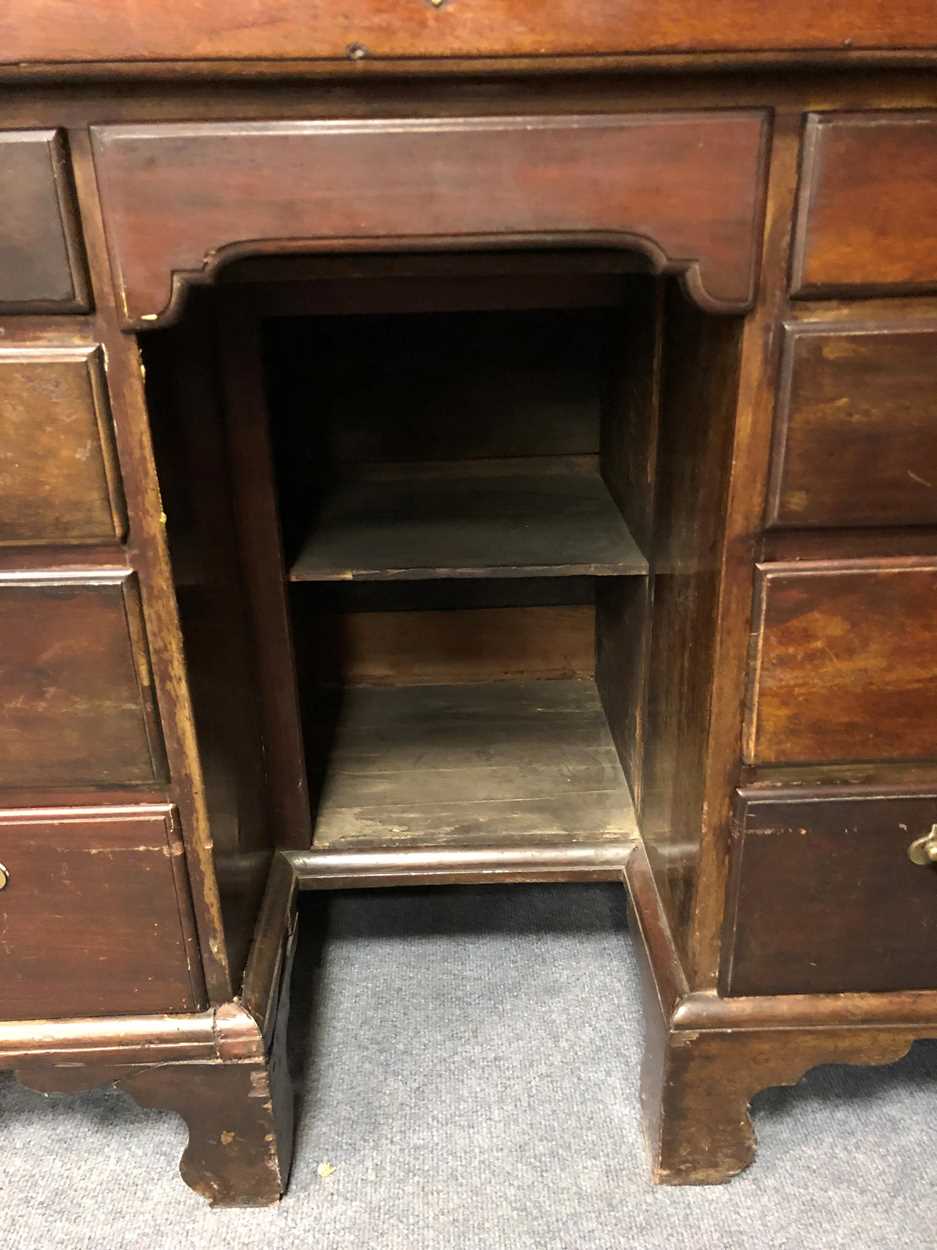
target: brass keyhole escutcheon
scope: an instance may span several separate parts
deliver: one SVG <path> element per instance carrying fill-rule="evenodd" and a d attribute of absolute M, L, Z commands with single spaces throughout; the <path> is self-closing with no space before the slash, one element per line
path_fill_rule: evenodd
<path fill-rule="evenodd" d="M 0 891 L 4 890 L 8 885 L 10 881 L 10 874 L 4 865 L 0 863 Z"/>
<path fill-rule="evenodd" d="M 933 824 L 928 833 L 912 842 L 908 848 L 908 855 L 911 862 L 919 866 L 937 866 L 937 824 Z"/>

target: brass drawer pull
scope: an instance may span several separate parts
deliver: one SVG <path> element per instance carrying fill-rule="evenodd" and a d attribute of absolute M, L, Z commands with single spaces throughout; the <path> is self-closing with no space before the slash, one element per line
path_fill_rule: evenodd
<path fill-rule="evenodd" d="M 937 824 L 933 824 L 928 833 L 912 842 L 908 849 L 908 855 L 912 863 L 921 866 L 937 865 Z"/>
<path fill-rule="evenodd" d="M 0 891 L 2 891 L 8 886 L 10 879 L 10 874 L 4 865 L 0 863 Z"/>

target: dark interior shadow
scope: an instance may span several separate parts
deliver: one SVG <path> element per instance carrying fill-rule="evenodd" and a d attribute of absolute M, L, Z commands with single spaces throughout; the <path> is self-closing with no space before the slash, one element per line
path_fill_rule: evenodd
<path fill-rule="evenodd" d="M 627 894 L 623 887 L 613 881 L 573 885 L 470 885 L 340 891 L 330 896 L 330 904 L 339 916 L 343 939 L 438 937 L 460 937 L 478 934 L 531 935 L 557 933 L 596 933 L 627 930 Z M 315 895 L 305 895 L 301 900 L 301 907 L 321 905 Z"/>

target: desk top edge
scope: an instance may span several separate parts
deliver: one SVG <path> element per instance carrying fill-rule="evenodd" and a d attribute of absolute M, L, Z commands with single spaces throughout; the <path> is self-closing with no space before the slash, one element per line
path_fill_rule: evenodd
<path fill-rule="evenodd" d="M 718 68 L 759 64 L 937 63 L 937 24 L 934 0 L 902 0 L 884 8 L 878 0 L 856 0 L 847 8 L 827 5 L 819 12 L 813 0 L 792 0 L 780 10 L 764 9 L 748 0 L 714 0 L 702 7 L 697 0 L 609 0 L 585 13 L 565 0 L 544 0 L 536 6 L 509 0 L 375 0 L 350 0 L 338 10 L 306 0 L 267 0 L 260 21 L 255 0 L 229 0 L 223 15 L 185 0 L 165 0 L 141 7 L 130 0 L 98 0 L 96 20 L 89 20 L 87 5 L 71 0 L 23 0 L 6 15 L 0 14 L 0 72 L 5 77 L 40 73 L 60 77 L 142 75 L 184 76 L 297 75 L 344 72 L 488 72 L 500 69 L 663 68 Z"/>

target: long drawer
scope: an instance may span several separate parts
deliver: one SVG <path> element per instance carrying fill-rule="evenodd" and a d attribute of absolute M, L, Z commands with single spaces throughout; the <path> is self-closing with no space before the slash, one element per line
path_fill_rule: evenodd
<path fill-rule="evenodd" d="M 13 1019 L 131 1013 L 182 1012 L 201 1009 L 203 998 L 187 882 L 175 814 L 167 805 L 34 811 L 0 810 L 0 1018 Z"/>
<path fill-rule="evenodd" d="M 927 760 L 937 758 L 937 711 L 934 658 L 937 653 L 937 561 L 931 557 L 760 565 L 757 571 L 754 660 L 745 739 L 745 755 L 748 763 L 773 764 Z"/>
<path fill-rule="evenodd" d="M 725 945 L 723 992 L 735 995 L 825 993 L 931 988 L 937 985 L 937 867 L 912 862 L 907 852 L 912 843 L 927 835 L 937 820 L 937 794 L 905 795 L 881 791 L 863 794 L 816 794 L 802 798 L 749 792 L 739 796 Z"/>
<path fill-rule="evenodd" d="M 93 126 L 94 157 L 112 264 L 127 323 L 143 327 L 163 313 L 180 292 L 180 280 L 273 240 L 291 247 L 348 250 L 396 245 L 472 247 L 491 240 L 550 246 L 569 242 L 638 248 L 660 267 L 680 271 L 697 301 L 713 310 L 742 311 L 753 302 L 765 185 L 767 115 L 762 110 L 704 110 L 616 114 L 484 116 Z"/>

